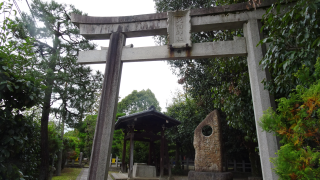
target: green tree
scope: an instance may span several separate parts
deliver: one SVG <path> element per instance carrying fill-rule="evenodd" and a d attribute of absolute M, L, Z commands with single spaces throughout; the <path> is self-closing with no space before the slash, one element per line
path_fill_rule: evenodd
<path fill-rule="evenodd" d="M 32 36 L 35 40 L 34 45 L 36 52 L 36 58 L 37 62 L 34 66 L 39 72 L 33 76 L 42 78 L 44 83 L 47 87 L 44 92 L 42 108 L 41 127 L 41 167 L 39 178 L 42 180 L 48 178 L 49 157 L 48 148 L 48 126 L 49 114 L 53 110 L 51 106 L 54 102 L 61 101 L 63 105 L 58 109 L 54 111 L 64 115 L 66 121 L 72 128 L 78 122 L 82 122 L 83 114 L 90 105 L 95 93 L 101 86 L 101 75 L 99 72 L 93 75 L 89 67 L 85 67 L 76 63 L 78 52 L 82 50 L 90 50 L 95 48 L 95 45 L 89 42 L 79 35 L 79 29 L 71 22 L 69 17 L 71 13 L 83 14 L 72 5 L 59 4 L 54 1 L 47 3 L 40 0 L 34 0 L 31 5 L 31 9 L 33 16 L 24 16 L 21 22 L 21 28 L 16 30 L 16 36 L 22 39 Z M 35 21 L 39 22 L 36 27 Z M 66 82 L 69 85 L 65 86 Z"/>
<path fill-rule="evenodd" d="M 176 164 L 173 173 L 178 174 L 180 169 L 181 171 L 181 166 L 179 166 L 181 163 L 179 157 L 185 156 L 189 158 L 194 159 L 195 151 L 193 145 L 194 134 L 194 130 L 203 119 L 206 116 L 204 112 L 198 109 L 196 102 L 192 99 L 184 97 L 187 95 L 181 93 L 177 93 L 174 98 L 172 104 L 167 107 L 167 111 L 165 114 L 180 121 L 181 123 L 179 126 L 173 127 L 167 130 L 165 135 L 169 142 L 174 145 L 174 155 L 169 150 L 169 155 L 175 157 Z"/>
<path fill-rule="evenodd" d="M 12 9 L 12 4 L 8 1 L 0 2 L 0 15 L 4 17 L 0 31 L 0 117 L 0 179 L 36 179 L 38 173 L 40 145 L 38 139 L 40 138 L 39 125 L 33 119 L 33 114 L 25 115 L 25 110 L 40 103 L 40 98 L 42 87 L 40 80 L 35 78 L 30 75 L 35 69 L 29 67 L 32 63 L 32 39 L 28 38 L 21 40 L 14 39 L 15 29 L 18 25 L 12 19 L 11 14 L 15 13 Z"/>
<path fill-rule="evenodd" d="M 123 115 L 127 115 L 139 112 L 146 110 L 151 106 L 153 105 L 156 109 L 157 111 L 161 111 L 161 106 L 160 108 L 159 103 L 154 94 L 150 89 L 146 89 L 148 90 L 143 90 L 139 91 L 135 90 L 124 98 L 118 103 L 117 113 Z M 147 162 L 148 154 L 149 150 L 149 146 L 148 144 L 144 142 L 137 141 L 135 142 L 134 151 L 134 161 L 137 162 Z M 122 157 L 123 159 L 122 154 L 124 134 L 121 130 L 115 130 L 114 134 L 113 145 L 112 144 L 113 150 L 112 148 L 113 153 L 119 155 L 121 159 Z M 129 144 L 126 145 L 127 149 L 126 162 L 128 162 L 129 152 Z"/>
<path fill-rule="evenodd" d="M 224 121 L 229 126 L 222 126 L 225 133 L 229 129 L 236 130 L 235 137 L 229 136 L 228 141 L 233 142 L 239 142 L 247 148 L 252 168 L 252 172 L 253 176 L 261 176 L 261 171 L 259 166 L 260 162 L 256 151 L 258 146 L 257 142 L 255 122 L 250 85 L 247 65 L 247 61 L 245 57 L 225 57 L 223 58 L 199 59 L 192 59 L 169 61 L 167 62 L 172 68 L 173 72 L 181 78 L 178 82 L 184 85 L 186 90 L 197 106 L 197 110 L 203 112 L 203 118 L 214 109 L 220 109 L 226 117 Z M 155 0 L 157 12 L 180 9 L 212 7 L 218 5 L 222 5 L 242 2 L 244 1 L 201 1 L 192 1 L 192 5 L 178 0 L 170 3 L 164 0 Z M 202 32 L 200 33 L 192 33 L 192 43 L 233 40 L 233 36 L 243 37 L 243 33 L 242 29 L 237 30 L 231 29 L 232 30 Z M 166 42 L 163 38 L 158 42 Z M 238 149 L 232 148 L 236 151 Z"/>
<path fill-rule="evenodd" d="M 57 159 L 57 155 L 56 154 L 60 151 L 62 151 L 63 145 L 63 141 L 60 136 L 59 129 L 54 123 L 55 122 L 50 122 L 48 128 L 48 139 L 49 149 L 48 147 L 49 153 L 49 162 L 51 162 L 50 165 L 50 173 L 49 180 L 52 176 L 52 175 L 55 163 Z"/>
<path fill-rule="evenodd" d="M 95 131 L 97 118 L 97 115 L 87 115 L 82 124 L 80 124 L 82 125 L 77 127 L 78 132 L 77 135 L 81 141 L 80 140 L 79 146 L 80 150 L 84 152 L 84 156 L 91 158 L 91 153 Z M 120 150 L 117 145 L 123 141 L 123 135 L 121 131 L 117 130 L 114 132 L 113 139 L 112 150 L 112 154 L 118 156 L 120 155 L 120 151 L 122 148 L 122 146 Z M 116 120 L 120 117 L 126 115 L 123 113 L 117 113 L 116 116 Z"/>
<path fill-rule="evenodd" d="M 149 89 L 145 90 L 138 91 L 136 90 L 132 91 L 132 93 L 128 95 L 119 102 L 117 108 L 117 113 L 133 114 L 134 113 L 146 110 L 152 105 L 156 108 L 156 110 L 160 112 L 161 110 L 161 106 L 160 108 L 159 103 L 156 98 L 153 92 Z"/>
<path fill-rule="evenodd" d="M 95 130 L 96 127 L 97 115 L 87 115 L 83 123 L 82 129 L 84 130 L 86 134 L 85 139 L 85 145 L 84 152 L 85 156 L 90 158 L 91 154 L 91 153 L 93 142 Z"/>
<path fill-rule="evenodd" d="M 194 135 L 194 131 L 199 124 L 204 120 L 208 113 L 203 109 L 199 108 L 195 100 L 186 95 L 181 93 L 177 93 L 172 104 L 167 107 L 166 115 L 174 118 L 180 121 L 181 123 L 180 125 L 170 129 L 166 133 L 167 139 L 175 145 L 175 150 L 169 156 L 175 156 L 176 162 L 179 162 L 179 156 L 185 156 L 190 158 L 194 158 L 195 154 L 193 143 Z M 224 156 L 230 159 L 243 160 L 243 158 L 248 158 L 248 154 L 246 150 L 243 145 L 243 133 L 240 131 L 227 125 L 224 113 L 221 113 L 222 124 L 222 134 L 224 145 Z M 179 166 L 175 166 L 175 172 L 179 171 Z"/>
<path fill-rule="evenodd" d="M 320 110 L 320 59 L 319 57 L 313 71 L 304 65 L 295 75 L 300 81 L 305 81 L 304 85 L 298 85 L 294 91 L 290 93 L 289 98 L 285 98 L 285 97 L 278 99 L 279 104 L 276 112 L 270 109 L 264 113 L 260 125 L 265 131 L 274 133 L 281 138 L 280 142 L 282 145 L 280 149 L 277 153 L 278 157 L 271 159 L 275 166 L 275 172 L 279 175 L 280 179 L 289 179 L 293 180 L 300 179 L 320 179 L 320 173 L 319 162 L 320 155 L 319 150 L 320 144 L 319 140 L 320 136 L 319 126 Z"/>
<path fill-rule="evenodd" d="M 269 48 L 261 63 L 264 67 L 269 69 L 272 77 L 270 81 L 264 80 L 265 86 L 277 99 L 283 97 L 288 97 L 289 93 L 299 84 L 304 83 L 295 76 L 294 75 L 299 69 L 301 66 L 305 66 L 309 68 L 311 72 L 314 71 L 314 67 L 316 60 L 320 53 L 320 32 L 319 28 L 320 8 L 320 0 L 298 0 L 291 4 L 286 4 L 293 1 L 285 1 L 279 0 L 269 8 L 263 19 L 264 26 L 263 27 L 265 33 L 268 37 L 264 39 L 261 43 L 268 43 Z M 287 5 L 287 9 L 283 7 Z"/>
<path fill-rule="evenodd" d="M 120 130 L 115 130 L 114 132 L 112 146 L 112 150 L 111 152 L 114 158 L 116 156 L 120 157 L 122 153 L 123 145 L 122 147 L 123 143 L 124 135 L 122 131 Z M 124 116 L 126 115 L 123 113 L 117 113 L 116 116 L 116 120 L 114 121 L 117 121 L 119 117 Z"/>
<path fill-rule="evenodd" d="M 80 134 L 78 130 L 77 129 L 73 129 L 75 130 L 69 131 L 66 134 L 65 132 L 64 138 L 69 140 L 68 141 L 72 144 L 68 146 L 71 147 L 67 152 L 67 157 L 74 160 L 78 158 L 80 154 L 80 148 L 82 139 L 79 138 L 79 134 Z"/>
<path fill-rule="evenodd" d="M 266 111 L 262 119 L 262 126 L 264 130 L 275 133 L 281 137 L 281 145 L 277 158 L 271 159 L 275 166 L 275 172 L 279 175 L 280 179 L 319 179 L 319 152 L 318 154 L 319 144 L 318 140 L 319 133 L 318 129 L 319 111 L 319 58 L 320 37 L 319 34 L 319 15 L 320 1 L 316 0 L 298 0 L 291 4 L 287 4 L 283 1 L 279 1 L 269 8 L 263 19 L 264 27 L 264 31 L 269 36 L 260 42 L 263 43 L 269 43 L 269 48 L 261 63 L 264 67 L 269 69 L 271 73 L 272 79 L 264 82 L 267 89 L 274 94 L 277 99 L 278 106 L 276 111 L 270 110 Z"/>

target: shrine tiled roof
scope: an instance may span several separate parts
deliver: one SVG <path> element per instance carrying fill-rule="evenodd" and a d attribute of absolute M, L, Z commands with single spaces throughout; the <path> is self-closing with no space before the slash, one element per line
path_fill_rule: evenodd
<path fill-rule="evenodd" d="M 132 114 L 125 116 L 119 117 L 117 122 L 115 124 L 115 129 L 126 129 L 129 124 L 129 126 L 134 125 L 135 130 L 150 130 L 154 132 L 158 132 L 161 131 L 163 126 L 166 128 L 170 128 L 174 126 L 181 124 L 181 122 L 160 112 L 156 111 L 155 107 L 151 105 L 151 107 L 144 111 Z"/>

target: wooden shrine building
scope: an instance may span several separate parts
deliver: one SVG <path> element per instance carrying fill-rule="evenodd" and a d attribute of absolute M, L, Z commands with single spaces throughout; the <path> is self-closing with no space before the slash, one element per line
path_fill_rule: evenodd
<path fill-rule="evenodd" d="M 165 130 L 172 127 L 179 125 L 180 121 L 177 120 L 163 114 L 155 110 L 155 106 L 151 106 L 149 109 L 138 113 L 131 114 L 127 116 L 119 117 L 117 122 L 115 124 L 115 130 L 122 129 L 125 134 L 124 138 L 124 142 L 122 158 L 122 162 L 121 171 L 124 172 L 126 171 L 125 161 L 126 149 L 126 141 L 129 140 L 130 142 L 130 155 L 128 177 L 132 179 L 133 171 L 133 159 L 134 141 L 140 141 L 149 142 L 149 152 L 148 165 L 155 165 L 156 167 L 156 162 L 159 162 L 160 166 L 160 176 L 163 176 L 164 168 L 168 169 L 169 175 L 171 170 L 170 167 L 170 163 L 168 154 L 167 141 L 164 134 Z M 154 142 L 159 140 L 161 141 L 160 150 L 160 160 L 155 159 Z M 162 135 L 158 135 L 159 132 Z"/>

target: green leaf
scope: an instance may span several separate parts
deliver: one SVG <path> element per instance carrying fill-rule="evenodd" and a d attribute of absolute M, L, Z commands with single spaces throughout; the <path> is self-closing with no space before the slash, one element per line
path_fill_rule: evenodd
<path fill-rule="evenodd" d="M 311 47 L 319 46 L 320 44 L 320 37 L 319 37 L 313 42 Z"/>
<path fill-rule="evenodd" d="M 11 86 L 12 85 L 7 84 L 7 88 L 12 92 L 13 92 L 13 90 Z"/>
<path fill-rule="evenodd" d="M 5 156 L 6 157 L 8 158 L 10 155 L 9 151 L 6 150 L 3 152 Z"/>

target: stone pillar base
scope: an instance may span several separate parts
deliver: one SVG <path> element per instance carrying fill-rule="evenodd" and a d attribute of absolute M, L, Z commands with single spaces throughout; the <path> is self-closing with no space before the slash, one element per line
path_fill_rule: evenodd
<path fill-rule="evenodd" d="M 203 172 L 189 171 L 188 176 L 188 180 L 233 180 L 233 174 L 230 172 Z"/>

